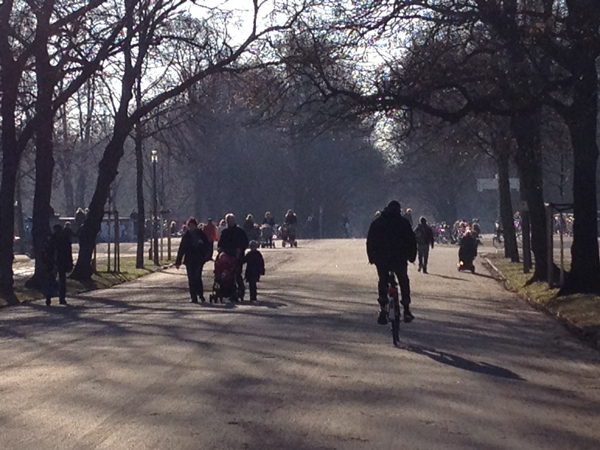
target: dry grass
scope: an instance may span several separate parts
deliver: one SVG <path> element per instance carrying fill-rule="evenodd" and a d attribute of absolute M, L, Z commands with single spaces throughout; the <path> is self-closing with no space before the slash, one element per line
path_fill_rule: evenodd
<path fill-rule="evenodd" d="M 111 272 L 107 272 L 105 267 L 100 267 L 97 273 L 92 276 L 92 281 L 87 283 L 83 283 L 77 280 L 67 278 L 67 298 L 72 295 L 92 290 L 101 289 L 106 289 L 121 283 L 133 280 L 152 273 L 160 269 L 162 266 L 155 266 L 153 262 L 149 260 L 144 261 L 144 269 L 139 269 L 135 267 L 135 257 L 122 257 L 120 265 L 121 269 L 119 273 Z M 25 280 L 22 279 L 15 282 L 15 292 L 19 301 L 23 302 L 37 300 L 43 298 L 44 294 L 38 290 L 25 287 Z M 171 264 L 171 261 L 162 261 L 163 265 Z"/>
<path fill-rule="evenodd" d="M 522 264 L 514 263 L 497 255 L 487 255 L 490 260 L 508 281 L 513 288 L 522 295 L 526 297 L 528 301 L 563 320 L 580 335 L 597 345 L 600 334 L 600 296 L 588 294 L 579 294 L 561 297 L 557 297 L 558 289 L 550 289 L 546 283 L 537 282 L 527 285 L 527 281 L 531 278 L 531 274 L 523 274 Z"/>

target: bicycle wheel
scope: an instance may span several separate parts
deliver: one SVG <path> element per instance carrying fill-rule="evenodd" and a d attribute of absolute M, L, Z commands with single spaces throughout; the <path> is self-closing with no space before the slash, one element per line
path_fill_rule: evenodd
<path fill-rule="evenodd" d="M 393 341 L 393 343 L 396 347 L 399 343 L 399 339 L 400 319 L 400 313 L 398 300 L 395 300 L 395 308 L 393 320 L 391 320 L 391 326 Z"/>

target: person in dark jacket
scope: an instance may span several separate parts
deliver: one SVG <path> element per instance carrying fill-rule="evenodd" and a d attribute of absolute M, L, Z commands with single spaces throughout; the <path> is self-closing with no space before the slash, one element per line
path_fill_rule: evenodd
<path fill-rule="evenodd" d="M 253 232 L 254 228 L 254 223 L 253 216 L 252 214 L 248 214 L 245 221 L 243 225 L 243 228 L 247 235 L 251 234 Z"/>
<path fill-rule="evenodd" d="M 262 222 L 263 225 L 268 225 L 272 227 L 275 227 L 276 223 L 275 224 L 275 219 L 272 217 L 271 212 L 266 212 Z"/>
<path fill-rule="evenodd" d="M 198 221 L 192 217 L 187 220 L 187 231 L 183 234 L 175 263 L 175 267 L 179 269 L 182 263 L 185 264 L 188 278 L 189 291 L 192 303 L 198 303 L 198 298 L 204 303 L 202 275 L 203 266 L 213 252 L 207 237 L 198 227 Z"/>
<path fill-rule="evenodd" d="M 56 275 L 58 272 L 58 291 L 59 303 L 63 305 L 67 305 L 66 298 L 66 274 L 73 269 L 73 261 L 70 235 L 66 233 L 61 225 L 58 224 L 53 226 L 53 234 L 49 237 L 44 250 L 44 257 L 46 264 L 48 280 L 46 295 L 46 305 L 50 307 L 53 294 L 56 284 Z"/>
<path fill-rule="evenodd" d="M 295 226 L 297 225 L 298 221 L 296 214 L 295 214 L 291 209 L 286 212 L 284 219 L 284 223 L 288 225 Z"/>
<path fill-rule="evenodd" d="M 434 239 L 433 232 L 430 226 L 428 225 L 425 217 L 421 217 L 420 222 L 415 229 L 415 233 L 417 245 L 419 266 L 418 271 L 422 270 L 424 274 L 428 274 L 427 269 L 429 252 L 429 248 L 434 249 Z"/>
<path fill-rule="evenodd" d="M 243 302 L 245 287 L 242 272 L 242 259 L 249 243 L 246 232 L 236 224 L 236 220 L 234 215 L 230 213 L 226 215 L 227 228 L 222 231 L 218 244 L 218 252 L 224 252 L 228 255 L 236 257 L 240 264 L 237 278 L 238 296 Z"/>
<path fill-rule="evenodd" d="M 414 319 L 409 307 L 411 302 L 410 293 L 410 284 L 408 274 L 408 261 L 415 262 L 417 251 L 416 238 L 408 220 L 402 217 L 400 203 L 394 200 L 383 210 L 380 216 L 373 220 L 368 231 L 367 242 L 367 252 L 370 263 L 376 265 L 378 276 L 378 301 L 380 305 L 380 311 L 378 319 L 378 324 L 386 324 L 387 320 L 385 308 L 388 302 L 387 293 L 390 272 L 394 272 L 398 279 L 401 296 L 401 303 L 404 309 L 404 321 L 409 322 Z"/>
<path fill-rule="evenodd" d="M 244 261 L 246 265 L 245 278 L 249 283 L 250 297 L 250 301 L 257 301 L 257 283 L 260 279 L 260 276 L 265 275 L 265 266 L 264 259 L 258 248 L 258 242 L 253 240 L 249 244 L 250 251 L 245 256 Z"/>

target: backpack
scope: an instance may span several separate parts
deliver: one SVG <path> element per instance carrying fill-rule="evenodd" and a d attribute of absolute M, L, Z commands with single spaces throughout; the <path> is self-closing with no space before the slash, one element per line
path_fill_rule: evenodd
<path fill-rule="evenodd" d="M 417 244 L 421 245 L 425 245 L 428 244 L 425 230 L 420 226 L 416 226 L 418 227 L 415 230 L 415 235 Z"/>

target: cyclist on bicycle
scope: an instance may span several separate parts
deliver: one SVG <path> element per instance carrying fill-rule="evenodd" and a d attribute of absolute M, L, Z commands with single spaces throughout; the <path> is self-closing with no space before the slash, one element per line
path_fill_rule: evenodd
<path fill-rule="evenodd" d="M 378 276 L 378 301 L 380 308 L 378 323 L 384 326 L 387 322 L 386 312 L 385 308 L 388 302 L 387 294 L 390 272 L 394 272 L 398 279 L 401 296 L 401 303 L 404 309 L 404 322 L 410 322 L 415 318 L 410 311 L 409 306 L 411 302 L 410 295 L 410 284 L 408 274 L 408 261 L 414 262 L 417 254 L 417 248 L 416 237 L 408 220 L 402 216 L 400 203 L 394 200 L 382 211 L 381 215 L 372 222 L 368 232 L 367 243 L 367 252 L 370 264 L 376 265 Z"/>

